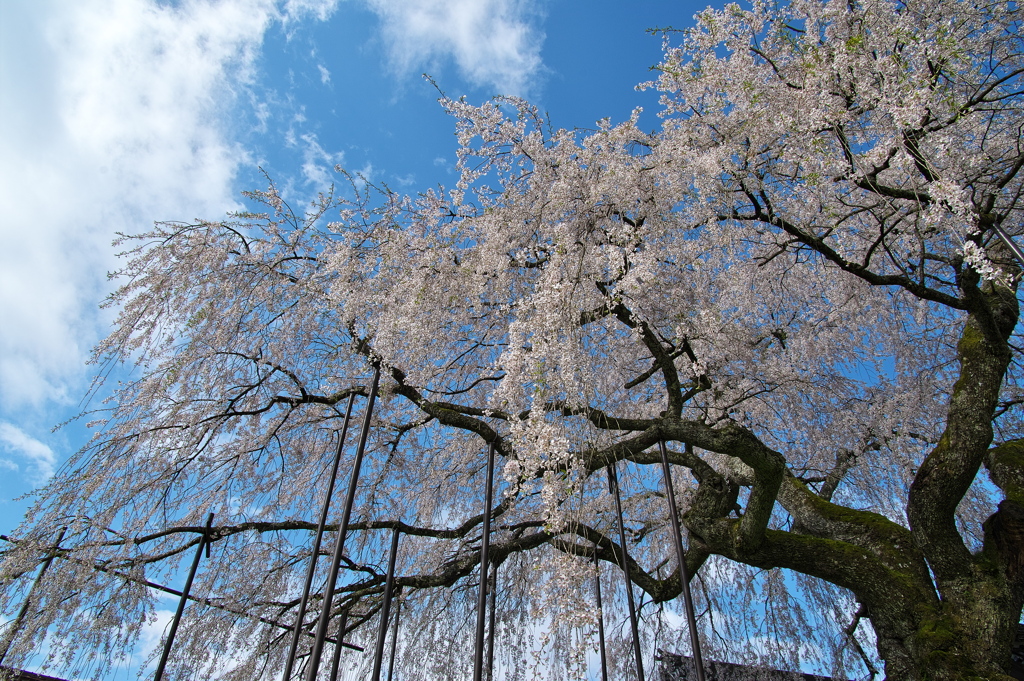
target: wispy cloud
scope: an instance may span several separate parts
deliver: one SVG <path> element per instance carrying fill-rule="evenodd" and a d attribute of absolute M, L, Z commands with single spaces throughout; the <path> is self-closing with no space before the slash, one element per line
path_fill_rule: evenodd
<path fill-rule="evenodd" d="M 344 153 L 329 153 L 321 146 L 316 135 L 310 133 L 300 136 L 303 148 L 303 158 L 302 171 L 305 182 L 317 190 L 321 190 L 332 184 L 335 178 L 334 167 L 344 162 Z"/>
<path fill-rule="evenodd" d="M 282 18 L 285 22 L 302 19 L 310 15 L 320 21 L 327 20 L 334 12 L 338 4 L 338 0 L 287 0 L 284 3 Z"/>
<path fill-rule="evenodd" d="M 540 51 L 544 36 L 536 20 L 539 10 L 536 2 L 529 0 L 367 0 L 368 4 L 383 20 L 383 33 L 393 67 L 401 73 L 434 69 L 445 59 L 453 60 L 463 76 L 474 85 L 495 88 L 495 94 L 527 95 L 542 71 Z"/>
<path fill-rule="evenodd" d="M 15 425 L 0 420 L 0 449 L 11 458 L 0 459 L 0 468 L 5 468 L 13 470 L 24 471 L 33 484 L 41 484 L 48 480 L 54 474 L 56 463 L 56 456 L 49 446 L 28 435 Z"/>

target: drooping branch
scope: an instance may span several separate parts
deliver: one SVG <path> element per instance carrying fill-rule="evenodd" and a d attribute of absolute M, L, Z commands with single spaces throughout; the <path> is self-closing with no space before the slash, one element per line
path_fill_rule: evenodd
<path fill-rule="evenodd" d="M 181 591 L 99 563 L 92 563 L 75 558 L 71 551 L 61 551 L 52 555 L 64 560 L 75 563 L 112 576 L 125 581 L 141 585 L 160 592 L 179 597 L 183 595 Z M 253 620 L 287 631 L 292 631 L 294 627 L 269 618 L 252 614 L 239 607 L 227 605 L 220 599 L 208 597 L 199 597 L 189 594 L 187 600 L 240 617 Z M 0 539 L 17 544 L 18 540 L 1 535 Z M 361 650 L 358 646 L 343 644 L 352 649 Z M 328 641 L 335 642 L 332 637 Z"/>
<path fill-rule="evenodd" d="M 681 414 L 684 404 L 682 385 L 674 362 L 675 356 L 663 346 L 662 340 L 648 322 L 639 318 L 615 296 L 604 282 L 596 282 L 601 293 L 611 301 L 608 305 L 608 312 L 627 327 L 639 332 L 640 339 L 663 374 L 667 398 L 667 414 L 677 417 Z"/>

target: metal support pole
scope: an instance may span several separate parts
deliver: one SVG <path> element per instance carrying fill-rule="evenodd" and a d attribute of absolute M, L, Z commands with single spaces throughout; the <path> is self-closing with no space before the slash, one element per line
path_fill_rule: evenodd
<path fill-rule="evenodd" d="M 310 558 L 298 611 L 296 616 L 294 630 L 283 675 L 283 681 L 288 681 L 291 677 L 298 645 L 302 632 L 308 601 L 309 593 L 314 576 L 328 514 L 347 431 L 355 394 L 353 392 L 349 398 L 342 429 L 340 434 L 324 500 Z"/>
<path fill-rule="evenodd" d="M 357 450 L 353 464 L 348 491 L 325 589 L 319 621 L 309 660 L 306 681 L 315 681 L 322 656 L 335 592 L 337 577 L 342 559 L 344 544 L 356 492 L 360 468 L 369 431 L 373 408 L 377 393 L 380 375 L 380 368 L 379 364 L 374 367 L 374 374 L 364 416 Z"/>
<path fill-rule="evenodd" d="M 639 636 L 637 615 L 635 606 L 630 572 L 626 554 L 626 543 L 622 510 L 615 463 L 611 463 L 608 469 L 609 490 L 613 495 L 617 514 L 621 556 L 621 567 L 624 573 L 627 599 L 633 638 L 633 645 L 636 662 L 638 681 L 644 681 L 645 677 L 643 667 L 641 646 Z"/>
<path fill-rule="evenodd" d="M 343 645 L 348 645 L 343 642 L 349 611 L 344 609 L 340 617 L 340 622 L 333 654 L 331 666 L 330 681 L 336 681 L 340 664 L 341 650 Z M 359 650 L 362 651 L 361 647 Z"/>
<path fill-rule="evenodd" d="M 473 681 L 481 681 L 482 676 L 487 586 L 489 558 L 490 520 L 491 513 L 494 460 L 494 445 L 492 442 L 488 448 L 486 472 L 485 503 L 480 554 L 480 570 L 475 639 L 475 647 Z"/>
<path fill-rule="evenodd" d="M 209 556 L 209 530 L 212 524 L 214 514 L 210 511 L 207 518 L 204 531 L 202 535 L 198 546 L 175 613 L 173 617 L 160 660 L 153 681 L 161 681 L 183 611 L 188 600 L 188 595 L 190 591 L 204 548 Z"/>
<path fill-rule="evenodd" d="M 396 604 L 392 635 L 392 643 L 389 658 L 388 673 L 387 677 L 388 681 L 392 681 L 396 656 L 399 626 L 399 621 L 401 609 L 401 601 L 399 600 Z"/>
<path fill-rule="evenodd" d="M 60 543 L 66 534 L 67 526 L 60 530 L 54 546 L 43 562 L 21 606 L 17 615 L 11 624 L 11 630 L 6 634 L 3 649 L 0 653 L 0 664 L 5 659 L 22 625 L 25 616 L 30 606 L 31 600 L 39 584 L 49 568 L 59 548 Z"/>
<path fill-rule="evenodd" d="M 1011 251 L 1017 259 L 1020 266 L 1024 268 L 1024 253 L 1008 234 L 997 224 L 993 223 L 992 227 L 997 235 Z"/>
<path fill-rule="evenodd" d="M 494 640 L 496 633 L 496 607 L 495 603 L 497 586 L 498 565 L 496 562 L 493 566 L 489 589 L 489 619 L 487 649 L 487 660 L 486 664 L 487 672 L 487 680 L 492 681 L 493 677 L 494 644 Z"/>
<path fill-rule="evenodd" d="M 665 442 L 660 440 L 659 445 L 665 482 L 674 542 L 678 560 L 682 591 L 689 630 L 690 641 L 697 681 L 705 681 L 704 669 L 689 582 L 690 580 L 685 561 L 685 554 L 682 543 L 681 530 L 670 469 Z"/>
<path fill-rule="evenodd" d="M 394 577 L 399 539 L 399 529 L 395 527 L 392 533 L 392 539 L 388 562 L 387 573 L 384 592 L 372 674 L 371 681 L 379 681 L 381 672 L 385 642 L 389 621 L 391 604 L 394 585 Z"/>
<path fill-rule="evenodd" d="M 595 569 L 595 579 L 596 595 L 598 614 L 598 626 L 599 648 L 601 667 L 601 677 L 602 681 L 608 681 L 605 636 L 603 621 L 603 609 L 600 579 L 600 574 L 597 551 L 598 547 L 595 543 L 594 563 Z"/>

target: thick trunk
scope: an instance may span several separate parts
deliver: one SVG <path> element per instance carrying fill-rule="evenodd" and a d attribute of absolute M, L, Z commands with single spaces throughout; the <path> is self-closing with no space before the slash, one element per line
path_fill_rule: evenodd
<path fill-rule="evenodd" d="M 989 456 L 993 435 L 992 421 L 1011 354 L 1008 342 L 1019 315 L 1015 291 L 986 284 L 981 289 L 965 286 L 965 297 L 973 303 L 958 346 L 961 373 L 950 398 L 945 430 L 939 442 L 920 467 L 910 489 L 907 512 L 914 540 L 930 567 L 939 600 L 937 607 L 924 609 L 911 620 L 915 625 L 913 635 L 902 642 L 921 679 L 996 679 L 1008 671 L 1010 645 L 1022 606 L 1021 576 L 1017 558 L 1024 549 L 1019 533 L 1001 531 L 1012 527 L 1020 507 L 1011 498 L 989 519 L 983 550 L 972 555 L 955 526 L 956 508 Z"/>
<path fill-rule="evenodd" d="M 885 662 L 886 680 L 891 681 L 979 681 L 984 680 L 1009 681 L 1010 649 L 1020 613 L 1019 599 L 1013 604 L 999 584 L 1001 580 L 989 578 L 977 583 L 974 592 L 984 596 L 972 602 L 943 602 L 939 608 L 923 606 L 912 612 L 895 612 L 891 609 L 876 616 L 868 613 L 877 636 L 879 653 Z"/>
<path fill-rule="evenodd" d="M 765 509 L 746 509 L 740 520 L 692 508 L 685 518 L 689 530 L 710 551 L 760 568 L 782 567 L 813 575 L 851 590 L 865 609 L 878 637 L 878 647 L 889 681 L 924 681 L 1009 680 L 1010 648 L 1024 601 L 1024 440 L 992 448 L 992 420 L 1011 355 L 1008 340 L 1018 318 L 1016 295 L 1010 289 L 987 285 L 965 285 L 965 297 L 972 305 L 959 345 L 960 375 L 950 399 L 944 434 L 917 471 L 908 499 L 909 530 L 877 514 L 843 507 L 817 495 L 787 472 L 779 484 L 777 457 L 761 454 L 748 442 L 757 438 L 732 425 L 732 440 L 709 443 L 749 465 L 742 484 L 751 486 L 750 500 L 767 491 L 794 517 L 791 531 L 768 530 Z M 984 463 L 993 481 L 1007 497 L 986 523 L 983 550 L 971 553 L 955 526 L 955 510 Z"/>
<path fill-rule="evenodd" d="M 879 653 L 885 659 L 887 678 L 935 681 L 978 679 L 1008 679 L 1010 648 L 1024 601 L 1024 576 L 1020 568 L 1024 545 L 1021 519 L 1024 515 L 1018 496 L 1023 469 L 1018 449 L 990 450 L 993 437 L 992 422 L 1011 355 L 1008 341 L 1019 316 L 1015 291 L 985 283 L 980 289 L 968 281 L 963 289 L 971 307 L 958 347 L 960 375 L 950 398 L 945 429 L 938 444 L 921 465 L 910 488 L 907 509 L 916 560 L 926 561 L 930 573 L 914 572 L 918 590 L 934 589 L 937 599 L 924 599 L 909 610 L 896 602 L 868 604 L 868 613 L 879 639 Z M 1007 498 L 986 524 L 983 549 L 972 555 L 956 527 L 954 513 L 984 463 L 988 463 L 994 481 L 1007 493 Z"/>
<path fill-rule="evenodd" d="M 785 567 L 815 576 L 850 589 L 864 606 L 877 636 L 879 654 L 884 661 L 887 681 L 959 681 L 988 679 L 1009 681 L 1010 647 L 1024 600 L 1021 574 L 989 547 L 971 557 L 969 571 L 941 592 L 937 591 L 921 552 L 907 530 L 875 514 L 845 509 L 822 500 L 790 477 L 781 497 L 789 502 L 800 495 L 811 509 L 800 508 L 798 503 L 789 504 L 806 523 L 804 533 L 769 530 L 757 550 L 748 550 L 737 540 L 739 520 L 719 517 L 715 520 L 686 515 L 691 531 L 712 551 L 760 568 Z M 998 535 L 996 528 L 1018 519 L 1004 508 L 985 524 L 989 535 Z M 1024 548 L 1017 528 L 1014 552 L 1019 557 Z M 836 537 L 824 537 L 826 530 Z"/>

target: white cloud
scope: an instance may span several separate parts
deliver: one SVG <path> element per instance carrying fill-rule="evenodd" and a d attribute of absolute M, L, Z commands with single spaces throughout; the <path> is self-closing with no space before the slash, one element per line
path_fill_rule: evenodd
<path fill-rule="evenodd" d="M 343 162 L 344 156 L 341 152 L 334 154 L 328 152 L 319 144 L 317 135 L 311 133 L 300 136 L 303 143 L 303 163 L 302 168 L 303 176 L 307 184 L 311 185 L 318 191 L 326 190 L 335 180 L 334 167 Z"/>
<path fill-rule="evenodd" d="M 15 455 L 26 463 L 28 476 L 34 484 L 42 484 L 53 475 L 56 464 L 56 456 L 49 446 L 26 434 L 18 427 L 6 422 L 0 421 L 0 448 L 9 453 Z M 0 468 L 5 468 L 17 470 L 21 468 L 17 463 L 9 459 L 5 459 L 0 462 Z"/>
<path fill-rule="evenodd" d="M 374 182 L 374 168 L 372 162 L 368 162 L 363 167 L 355 171 L 355 176 L 364 182 Z"/>
<path fill-rule="evenodd" d="M 438 61 L 445 58 L 453 59 L 464 77 L 475 85 L 495 88 L 495 94 L 527 95 L 542 69 L 540 51 L 544 36 L 535 22 L 531 24 L 530 17 L 539 13 L 534 0 L 366 0 L 383 21 L 383 32 L 393 66 L 401 73 L 435 68 Z"/>
<path fill-rule="evenodd" d="M 306 15 L 311 15 L 320 21 L 325 21 L 332 15 L 338 4 L 338 0 L 287 0 L 284 4 L 284 11 L 283 18 L 286 22 L 303 18 Z"/>
<path fill-rule="evenodd" d="M 317 67 L 319 71 L 322 84 L 329 84 L 331 76 L 330 71 L 324 66 L 322 64 L 318 64 Z"/>
<path fill-rule="evenodd" d="M 435 157 L 433 160 L 433 166 L 443 168 L 446 172 L 450 174 L 455 171 L 455 166 L 451 160 L 447 158 L 443 157 Z"/>
<path fill-rule="evenodd" d="M 154 219 L 189 219 L 220 214 L 235 204 L 232 180 L 246 154 L 230 140 L 226 112 L 251 74 L 251 65 L 267 25 L 277 16 L 272 0 L 187 0 L 174 6 L 139 0 L 89 0 L 71 4 L 54 0 L 0 5 L 0 92 L 7 105 L 0 109 L 0 387 L 0 408 L 12 409 L 78 401 L 84 376 L 81 362 L 101 331 L 96 306 L 108 288 L 103 275 L 117 265 L 108 246 L 116 231 L 141 231 Z"/>

